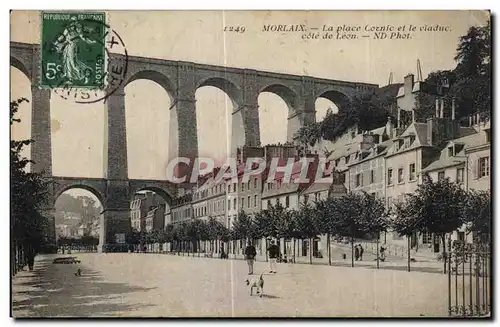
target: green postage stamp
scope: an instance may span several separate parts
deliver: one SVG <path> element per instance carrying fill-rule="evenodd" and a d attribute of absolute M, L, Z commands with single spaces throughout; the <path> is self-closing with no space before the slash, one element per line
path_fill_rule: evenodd
<path fill-rule="evenodd" d="M 105 21 L 105 13 L 97 12 L 42 12 L 41 52 L 41 70 L 40 85 L 44 88 L 62 88 L 69 87 L 74 88 L 97 89 L 102 90 L 104 86 L 106 67 L 105 37 L 107 33 Z"/>

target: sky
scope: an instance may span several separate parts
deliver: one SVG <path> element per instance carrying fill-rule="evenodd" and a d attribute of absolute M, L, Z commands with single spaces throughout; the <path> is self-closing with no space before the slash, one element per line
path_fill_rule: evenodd
<path fill-rule="evenodd" d="M 141 56 L 271 71 L 341 80 L 372 83 L 382 86 L 387 84 L 391 71 L 394 83 L 400 83 L 409 72 L 416 75 L 417 59 L 421 62 L 423 77 L 435 70 L 452 69 L 456 64 L 453 59 L 459 37 L 472 25 L 484 25 L 488 17 L 486 13 L 475 11 L 218 11 L 106 11 L 107 22 L 122 38 L 129 54 Z M 126 86 L 125 91 L 129 178 L 165 179 L 164 168 L 168 160 L 169 116 L 170 98 L 158 84 L 147 80 L 137 80 Z M 53 94 L 51 100 L 53 174 L 59 176 L 102 177 L 104 170 L 103 158 L 104 134 L 104 107 L 103 103 L 78 105 Z M 196 91 L 196 105 L 198 128 L 199 154 L 217 159 L 226 158 L 229 148 L 231 126 L 229 98 L 224 92 L 213 87 L 203 87 Z M 354 40 L 303 40 L 300 34 L 262 31 L 265 24 L 303 24 L 320 27 L 326 25 L 352 27 L 398 25 L 431 26 L 449 26 L 449 32 L 435 32 L 417 31 L 411 34 L 411 39 L 376 40 L 371 38 L 361 38 Z M 268 92 L 259 95 L 259 113 L 262 144 L 286 141 L 286 121 L 288 108 L 280 97 Z M 40 11 L 11 11 L 11 41 L 29 43 L 40 43 Z M 11 99 L 22 97 L 32 98 L 29 80 L 17 69 L 11 68 Z M 30 138 L 31 104 L 22 104 L 20 111 L 21 123 L 11 128 L 12 139 Z M 316 101 L 317 120 L 321 120 L 329 107 L 335 108 L 333 103 L 321 98 Z M 245 33 L 223 33 L 223 26 L 245 26 Z"/>

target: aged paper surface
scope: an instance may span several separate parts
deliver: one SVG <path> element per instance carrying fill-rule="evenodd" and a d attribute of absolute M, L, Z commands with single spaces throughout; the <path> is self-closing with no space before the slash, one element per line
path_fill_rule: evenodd
<path fill-rule="evenodd" d="M 12 315 L 18 317 L 403 317 L 488 316 L 491 310 L 490 205 L 490 12 L 481 11 L 11 11 L 11 110 L 20 121 L 11 122 L 11 141 L 33 140 L 14 151 L 11 225 Z M 17 160 L 25 157 L 33 161 L 27 164 Z"/>

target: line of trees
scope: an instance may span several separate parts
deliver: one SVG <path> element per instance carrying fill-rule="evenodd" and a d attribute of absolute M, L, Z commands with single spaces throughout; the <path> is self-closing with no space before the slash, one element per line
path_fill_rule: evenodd
<path fill-rule="evenodd" d="M 474 242 L 490 244 L 491 238 L 491 202 L 490 193 L 485 191 L 464 190 L 461 184 L 451 182 L 447 179 L 434 182 L 426 175 L 415 193 L 406 195 L 402 201 L 387 209 L 383 200 L 364 192 L 349 193 L 341 197 L 332 197 L 303 205 L 297 210 L 284 207 L 279 203 L 259 212 L 252 216 L 241 210 L 231 228 L 227 229 L 219 222 L 212 218 L 206 222 L 201 220 L 192 220 L 188 222 L 167 226 L 163 234 L 161 241 L 174 243 L 174 247 L 178 252 L 187 249 L 186 244 L 191 245 L 190 249 L 199 249 L 200 242 L 221 240 L 222 242 L 241 240 L 247 241 L 268 238 L 284 239 L 293 242 L 293 253 L 282 253 L 295 258 L 296 240 L 308 240 L 311 245 L 312 240 L 320 235 L 326 235 L 329 263 L 331 264 L 330 242 L 333 237 L 349 238 L 353 252 L 356 239 L 377 239 L 377 256 L 378 254 L 378 241 L 382 232 L 392 231 L 402 236 L 420 235 L 425 232 L 439 236 L 443 244 L 443 256 L 446 256 L 445 237 L 465 225 L 467 233 L 473 233 Z M 312 263 L 312 251 L 308 251 Z"/>
<path fill-rule="evenodd" d="M 21 153 L 25 147 L 31 144 L 32 140 L 10 140 L 11 192 L 11 219 L 10 223 L 11 241 L 11 272 L 13 276 L 27 265 L 32 269 L 34 256 L 45 249 L 50 241 L 47 236 L 50 228 L 48 225 L 49 221 L 44 214 L 44 205 L 47 203 L 49 186 L 47 181 L 43 177 L 43 173 L 35 173 L 26 171 L 28 164 L 33 164 L 34 162 L 22 156 Z M 10 102 L 10 125 L 21 122 L 16 116 L 21 104 L 29 100 L 22 98 L 18 100 Z"/>

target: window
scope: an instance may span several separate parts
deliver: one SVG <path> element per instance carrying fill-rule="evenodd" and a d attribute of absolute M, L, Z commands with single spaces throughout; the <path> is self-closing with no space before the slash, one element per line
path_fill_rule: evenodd
<path fill-rule="evenodd" d="M 268 210 L 271 206 L 271 201 L 269 200 L 267 200 L 267 208 Z"/>
<path fill-rule="evenodd" d="M 248 196 L 247 201 L 247 207 L 250 208 L 251 204 L 251 198 L 252 197 Z"/>
<path fill-rule="evenodd" d="M 237 210 L 237 200 L 235 197 L 233 200 L 233 210 Z"/>
<path fill-rule="evenodd" d="M 433 242 L 432 233 L 430 233 L 426 231 L 425 230 L 422 234 L 422 243 L 425 244 L 432 244 Z"/>
<path fill-rule="evenodd" d="M 482 177 L 489 176 L 489 172 L 490 168 L 489 163 L 489 157 L 483 157 L 479 159 L 479 175 L 480 179 Z"/>
<path fill-rule="evenodd" d="M 276 200 L 276 204 L 279 204 L 280 203 L 280 199 L 278 197 Z"/>
<path fill-rule="evenodd" d="M 404 181 L 404 170 L 403 168 L 399 168 L 398 171 L 398 183 L 403 183 Z"/>
<path fill-rule="evenodd" d="M 355 181 L 355 187 L 359 187 L 362 186 L 362 175 L 360 174 L 356 174 Z"/>
<path fill-rule="evenodd" d="M 453 146 L 449 146 L 448 149 L 448 155 L 449 157 L 453 157 L 454 155 L 454 146 L 452 145 Z"/>
<path fill-rule="evenodd" d="M 233 192 L 236 192 L 237 190 L 237 184 L 235 183 L 233 183 Z"/>
<path fill-rule="evenodd" d="M 244 199 L 242 196 L 241 201 L 241 207 L 243 210 L 244 206 Z"/>
<path fill-rule="evenodd" d="M 257 203 L 258 199 L 257 195 L 254 195 L 254 207 L 257 207 Z"/>
<path fill-rule="evenodd" d="M 392 169 L 388 169 L 387 174 L 387 185 L 392 185 L 393 183 L 393 171 Z"/>
<path fill-rule="evenodd" d="M 410 147 L 412 145 L 415 140 L 415 136 L 414 135 L 410 135 L 409 140 Z"/>
<path fill-rule="evenodd" d="M 464 180 L 464 168 L 457 168 L 456 173 L 456 180 L 458 183 L 462 183 Z"/>
<path fill-rule="evenodd" d="M 306 193 L 303 197 L 304 200 L 304 204 L 307 204 L 308 200 L 308 196 Z"/>
<path fill-rule="evenodd" d="M 465 232 L 461 231 L 457 232 L 457 237 L 458 241 L 463 242 L 465 241 Z"/>
<path fill-rule="evenodd" d="M 285 206 L 288 207 L 289 207 L 289 196 L 286 196 L 285 201 Z"/>
<path fill-rule="evenodd" d="M 254 188 L 257 188 L 257 180 L 259 179 L 255 178 L 254 181 Z"/>
<path fill-rule="evenodd" d="M 439 173 L 438 171 L 438 181 L 443 181 L 445 178 L 445 173 L 444 171 L 440 171 Z"/>
<path fill-rule="evenodd" d="M 372 169 L 370 172 L 370 184 L 375 183 L 375 171 Z"/>
<path fill-rule="evenodd" d="M 241 191 L 244 192 L 245 190 L 245 185 L 242 181 L 241 186 Z"/>
<path fill-rule="evenodd" d="M 228 205 L 227 203 L 227 209 L 230 210 L 231 209 L 230 200 L 227 201 Z"/>
<path fill-rule="evenodd" d="M 410 181 L 414 181 L 416 178 L 416 167 L 414 163 L 413 163 L 409 165 L 409 179 Z"/>

